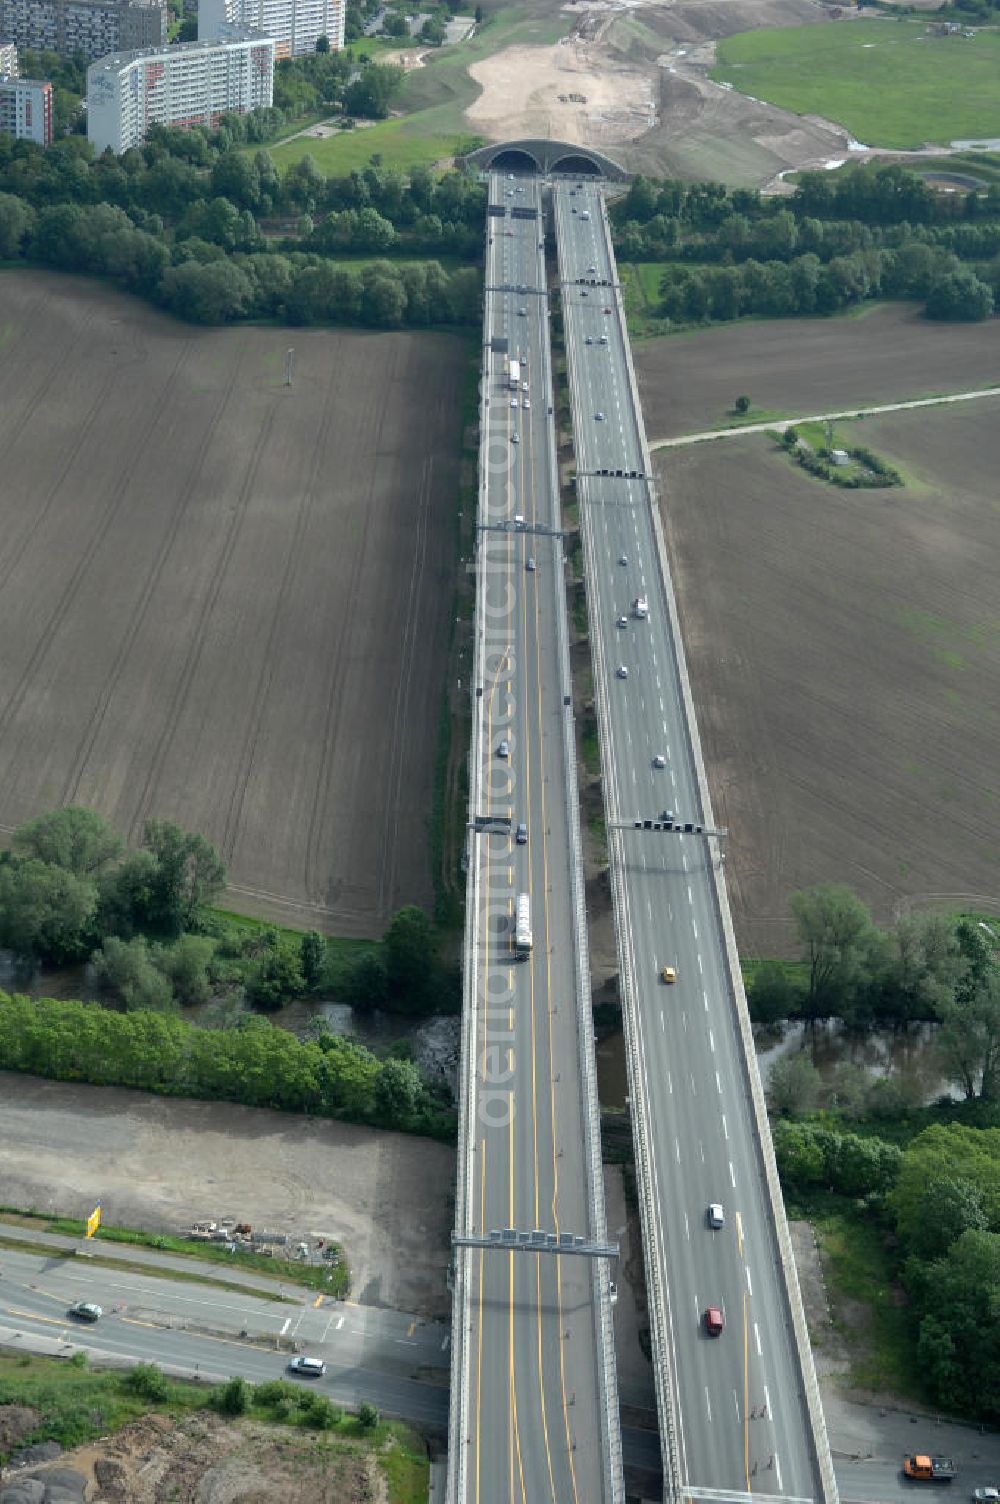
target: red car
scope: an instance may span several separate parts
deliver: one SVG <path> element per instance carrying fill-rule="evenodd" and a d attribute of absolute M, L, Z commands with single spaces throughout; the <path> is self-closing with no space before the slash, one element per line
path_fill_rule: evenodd
<path fill-rule="evenodd" d="M 724 1318 L 721 1308 L 710 1306 L 704 1311 L 704 1323 L 707 1334 L 711 1336 L 720 1336 L 724 1328 Z"/>

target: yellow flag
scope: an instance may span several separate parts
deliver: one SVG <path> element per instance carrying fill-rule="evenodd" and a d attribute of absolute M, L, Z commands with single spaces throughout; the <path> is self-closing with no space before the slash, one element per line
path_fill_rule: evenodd
<path fill-rule="evenodd" d="M 101 1207 L 99 1202 L 94 1210 L 90 1215 L 87 1221 L 86 1228 L 86 1238 L 92 1238 L 100 1225 L 101 1219 Z"/>

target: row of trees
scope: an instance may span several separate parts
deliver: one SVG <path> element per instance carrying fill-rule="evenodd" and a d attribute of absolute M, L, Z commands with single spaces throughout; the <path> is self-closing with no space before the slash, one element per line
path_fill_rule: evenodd
<path fill-rule="evenodd" d="M 937 912 L 907 914 L 886 931 L 876 927 L 866 906 L 848 887 L 823 886 L 792 895 L 791 906 L 805 960 L 803 976 L 774 961 L 757 967 L 747 992 L 751 1012 L 756 1021 L 770 1023 L 794 1016 L 808 1020 L 836 1017 L 855 1027 L 923 1021 L 937 1023 L 936 1045 L 944 1072 L 971 1099 L 1000 1100 L 1000 974 L 993 955 L 994 939 L 971 920 Z"/>
<path fill-rule="evenodd" d="M 395 263 L 382 260 L 357 268 L 339 266 L 322 255 L 298 251 L 285 254 L 237 247 L 263 245 L 249 211 L 239 211 L 226 200 L 201 201 L 191 206 L 184 222 L 193 233 L 169 246 L 164 237 L 137 226 L 124 210 L 107 205 L 59 205 L 37 211 L 12 195 L 0 193 L 0 257 L 111 277 L 127 290 L 156 301 L 178 316 L 193 322 L 219 324 L 242 318 L 270 319 L 297 325 L 334 322 L 380 328 L 478 322 L 481 297 L 481 275 L 474 266 L 445 271 L 438 261 Z"/>
<path fill-rule="evenodd" d="M 204 1029 L 179 1018 L 146 1009 L 121 1014 L 97 1005 L 0 993 L 0 1067 L 58 1080 L 125 1086 L 165 1095 L 227 1101 L 401 1129 L 447 1138 L 454 1135 L 454 1118 L 411 1061 L 392 1057 L 382 1060 L 356 1042 L 326 1032 L 305 1041 L 257 1016 L 246 1016 L 237 1027 Z"/>
<path fill-rule="evenodd" d="M 1000 1420 L 1000 1127 L 977 1128 L 953 1123 L 931 1125 L 902 1149 L 875 1137 L 840 1132 L 823 1123 L 781 1121 L 774 1125 L 775 1151 L 783 1184 L 788 1192 L 832 1191 L 860 1201 L 866 1220 L 880 1224 L 912 1307 L 916 1363 L 930 1399 L 943 1407 L 992 1424 Z"/>

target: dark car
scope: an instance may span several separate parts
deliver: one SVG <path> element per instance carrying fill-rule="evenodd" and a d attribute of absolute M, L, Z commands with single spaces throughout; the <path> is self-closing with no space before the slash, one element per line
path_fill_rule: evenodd
<path fill-rule="evenodd" d="M 80 1301 L 68 1307 L 67 1315 L 77 1320 L 87 1322 L 97 1322 L 103 1314 L 101 1306 L 95 1303 Z"/>

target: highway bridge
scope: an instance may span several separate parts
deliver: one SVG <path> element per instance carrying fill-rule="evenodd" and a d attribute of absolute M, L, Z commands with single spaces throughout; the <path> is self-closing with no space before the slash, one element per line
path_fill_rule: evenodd
<path fill-rule="evenodd" d="M 665 1498 L 739 1500 L 763 1495 L 787 1501 L 838 1499 L 755 1058 L 725 887 L 722 842 L 714 823 L 631 358 L 602 186 L 583 178 L 551 185 L 571 405 L 604 794 L 665 1480 Z"/>
<path fill-rule="evenodd" d="M 611 1273 L 602 1184 L 554 420 L 541 181 L 491 173 L 487 230 L 472 734 L 471 738 L 462 1089 L 453 1281 L 452 1398 L 449 1427 L 449 1498 L 453 1504 L 614 1504 L 623 1499 L 620 1437 L 611 1326 Z M 517 935 L 518 896 L 528 897 L 521 923 L 532 939 Z"/>

